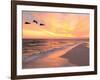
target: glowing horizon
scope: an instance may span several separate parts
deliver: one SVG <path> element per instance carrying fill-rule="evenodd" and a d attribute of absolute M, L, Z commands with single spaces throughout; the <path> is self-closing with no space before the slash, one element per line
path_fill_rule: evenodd
<path fill-rule="evenodd" d="M 23 14 L 23 38 L 26 39 L 53 39 L 51 38 L 56 39 L 60 39 L 58 38 L 62 39 L 63 37 L 63 39 L 70 38 L 89 38 L 89 14 L 83 14 L 67 13 L 58 13 L 42 12 L 32 12 L 24 11 Z M 35 23 L 33 22 L 34 18 L 37 22 L 38 20 L 38 24 Z M 42 26 L 40 25 L 38 25 L 41 23 L 46 24 Z M 29 22 L 32 24 L 25 24 L 25 22 Z"/>

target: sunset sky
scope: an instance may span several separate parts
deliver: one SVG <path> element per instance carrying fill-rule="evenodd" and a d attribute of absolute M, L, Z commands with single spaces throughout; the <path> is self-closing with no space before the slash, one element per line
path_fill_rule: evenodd
<path fill-rule="evenodd" d="M 89 23 L 90 25 L 89 18 L 89 14 L 83 14 L 67 13 L 55 13 L 51 12 L 53 13 L 47 12 L 35 12 L 23 11 L 23 37 L 25 39 L 53 39 L 51 38 L 55 39 L 64 38 L 64 39 L 69 38 L 89 38 L 89 25 L 90 27 Z M 35 20 L 39 23 L 37 24 L 34 22 L 32 21 Z M 25 24 L 25 22 L 29 22 L 31 24 Z M 40 24 L 40 23 L 44 24 L 42 27 Z"/>

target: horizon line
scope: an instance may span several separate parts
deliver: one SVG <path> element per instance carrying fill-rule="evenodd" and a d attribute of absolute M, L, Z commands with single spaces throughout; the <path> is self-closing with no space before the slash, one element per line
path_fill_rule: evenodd
<path fill-rule="evenodd" d="M 24 39 L 90 39 L 88 38 L 21 38 Z"/>

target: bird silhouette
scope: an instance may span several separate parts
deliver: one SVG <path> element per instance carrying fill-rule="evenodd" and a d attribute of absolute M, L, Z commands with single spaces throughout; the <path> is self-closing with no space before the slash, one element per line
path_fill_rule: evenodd
<path fill-rule="evenodd" d="M 32 24 L 29 22 L 25 22 L 25 24 Z"/>
<path fill-rule="evenodd" d="M 46 24 L 40 23 L 36 20 L 33 20 L 33 22 L 40 25 L 40 26 L 44 26 Z"/>
<path fill-rule="evenodd" d="M 32 21 L 37 24 L 39 23 L 35 20 Z"/>
<path fill-rule="evenodd" d="M 46 24 L 40 23 L 40 26 L 44 26 Z"/>

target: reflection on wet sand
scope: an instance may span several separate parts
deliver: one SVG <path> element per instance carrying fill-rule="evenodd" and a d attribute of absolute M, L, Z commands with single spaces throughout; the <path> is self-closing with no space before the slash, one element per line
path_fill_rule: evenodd
<path fill-rule="evenodd" d="M 86 65 L 89 65 L 89 57 L 88 56 L 89 55 L 89 46 L 88 46 L 89 44 L 88 44 L 88 40 L 86 39 L 86 40 L 77 39 L 77 40 L 65 40 L 64 38 L 63 40 L 61 39 L 61 40 L 23 40 L 23 55 L 22 58 L 23 60 L 22 61 L 23 64 L 22 64 L 22 68 L 27 69 L 27 68 L 48 68 L 48 67 L 67 67 L 67 66 L 81 66 L 80 63 L 82 63 L 82 60 L 80 61 L 81 57 L 84 57 L 84 58 L 82 58 L 84 60 L 85 59 L 86 62 L 85 63 L 88 63 L 88 64 L 85 64 L 83 63 L 83 65 L 82 66 L 86 66 Z M 74 62 L 72 61 L 72 58 L 69 57 L 67 56 L 67 53 L 68 55 L 71 54 L 72 57 L 72 56 L 74 61 L 76 61 L 76 59 L 81 62 L 80 63 Z M 76 56 L 75 54 L 78 54 L 79 55 L 79 58 L 74 56 Z M 77 52 L 75 54 L 72 53 L 75 52 L 75 50 L 77 50 Z M 84 53 L 83 50 L 86 52 Z M 85 54 L 85 56 L 83 56 Z M 70 51 L 73 51 L 73 52 Z M 87 60 L 86 60 L 87 57 Z M 77 48 L 77 49 L 76 48 Z M 79 52 L 78 51 L 79 51 Z M 83 55 L 82 55 L 83 54 Z M 87 55 L 86 55 L 87 54 Z M 81 55 L 82 55 L 82 56 Z"/>
<path fill-rule="evenodd" d="M 41 58 L 43 59 L 39 59 L 35 61 L 31 62 L 30 62 L 24 67 L 27 68 L 42 68 L 46 67 L 46 68 L 50 67 L 54 67 L 52 66 L 56 67 L 69 66 L 73 66 L 75 64 L 69 63 L 70 62 L 66 59 L 62 58 Z"/>

